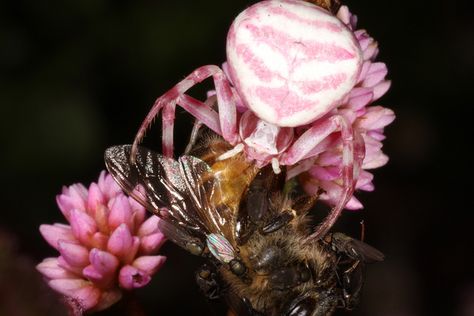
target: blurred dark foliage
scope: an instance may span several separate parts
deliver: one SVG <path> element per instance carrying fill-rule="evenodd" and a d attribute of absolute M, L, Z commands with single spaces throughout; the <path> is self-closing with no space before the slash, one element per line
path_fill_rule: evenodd
<path fill-rule="evenodd" d="M 206 64 L 219 64 L 225 60 L 225 37 L 232 18 L 253 1 L 108 1 L 94 0 L 72 1 L 12 1 L 0 1 L 0 96 L 2 189 L 2 216 L 0 227 L 17 241 L 15 251 L 2 250 L 9 241 L 2 241 L 0 269 L 1 288 L 0 311 L 10 311 L 10 315 L 20 315 L 22 302 L 7 292 L 23 291 L 26 286 L 39 287 L 33 264 L 56 254 L 38 234 L 40 223 L 64 222 L 54 201 L 63 184 L 94 181 L 104 167 L 102 157 L 105 147 L 115 144 L 129 143 L 154 99 L 197 67 Z M 347 2 L 353 12 L 359 15 L 359 26 L 367 29 L 379 42 L 381 50 L 379 60 L 387 63 L 393 87 L 379 102 L 395 110 L 398 119 L 387 130 L 385 151 L 391 158 L 389 164 L 376 172 L 376 192 L 358 194 L 366 207 L 361 213 L 346 213 L 336 228 L 356 236 L 360 233 L 359 220 L 365 219 L 367 241 L 386 253 L 386 262 L 369 267 L 362 307 L 349 315 L 417 316 L 426 315 L 472 316 L 474 295 L 473 242 L 473 160 L 471 155 L 473 114 L 471 97 L 474 71 L 474 18 L 465 1 L 431 1 L 413 2 L 354 0 Z M 147 315 L 223 315 L 223 307 L 210 305 L 198 292 L 192 275 L 201 261 L 168 244 L 162 250 L 170 259 L 148 287 L 136 292 Z M 189 116 L 183 115 L 177 129 L 178 149 L 183 147 L 192 122 Z M 52 314 L 43 308 L 39 296 L 23 294 L 23 300 L 39 308 L 23 315 Z M 126 315 L 126 309 L 120 303 L 99 315 Z M 150 145 L 158 148 L 158 129 L 147 134 Z M 211 85 L 207 83 L 193 90 L 199 98 Z M 8 277 L 7 284 L 2 274 L 10 272 L 13 265 L 19 278 Z M 8 309 L 17 304 L 18 313 Z"/>

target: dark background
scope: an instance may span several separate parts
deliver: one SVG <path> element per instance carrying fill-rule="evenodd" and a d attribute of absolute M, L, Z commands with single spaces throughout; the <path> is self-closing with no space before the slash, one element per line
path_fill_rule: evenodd
<path fill-rule="evenodd" d="M 206 64 L 220 64 L 225 58 L 225 36 L 232 19 L 253 1 L 114 1 L 85 0 L 79 1 L 0 1 L 0 153 L 2 189 L 0 231 L 0 315 L 62 315 L 61 305 L 47 306 L 56 296 L 43 285 L 33 266 L 45 257 L 57 255 L 39 235 L 38 226 L 42 223 L 64 222 L 55 203 L 55 196 L 64 184 L 95 181 L 103 167 L 102 154 L 107 146 L 131 141 L 139 124 L 156 98 L 197 67 Z M 379 43 L 381 51 L 378 59 L 388 65 L 393 87 L 378 103 L 395 110 L 398 119 L 387 128 L 384 150 L 390 157 L 388 165 L 375 172 L 375 192 L 358 194 L 366 209 L 358 213 L 347 212 L 338 225 L 358 235 L 358 220 L 365 219 L 367 241 L 386 253 L 386 262 L 369 267 L 362 307 L 349 315 L 415 316 L 438 315 L 474 316 L 473 217 L 472 101 L 474 57 L 474 18 L 461 1 L 439 1 L 413 2 L 360 0 L 346 2 L 359 17 L 359 27 L 366 28 Z M 148 315 L 222 315 L 221 310 L 206 303 L 193 281 L 193 274 L 200 261 L 167 243 L 162 252 L 169 256 L 168 261 L 149 286 L 136 292 Z M 100 315 L 127 315 L 126 308 L 122 302 Z M 208 84 L 194 90 L 197 96 L 203 96 Z M 189 128 L 193 121 L 184 119 L 183 127 Z M 150 132 L 148 138 L 159 138 Z"/>

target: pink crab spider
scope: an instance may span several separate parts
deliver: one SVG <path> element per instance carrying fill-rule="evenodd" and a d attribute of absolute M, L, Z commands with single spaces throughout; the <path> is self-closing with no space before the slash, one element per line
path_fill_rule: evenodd
<path fill-rule="evenodd" d="M 347 95 L 355 85 L 362 67 L 363 59 L 358 41 L 342 21 L 326 10 L 310 3 L 298 0 L 270 0 L 256 3 L 239 14 L 229 30 L 227 40 L 227 62 L 222 69 L 214 65 L 207 65 L 198 68 L 162 96 L 158 98 L 139 129 L 133 144 L 131 158 L 133 162 L 138 144 L 154 118 L 162 111 L 162 137 L 163 155 L 173 156 L 173 133 L 176 105 L 180 106 L 196 118 L 199 124 L 204 124 L 235 147 L 219 159 L 226 159 L 242 151 L 260 167 L 270 163 L 276 173 L 280 172 L 280 165 L 293 166 L 301 162 L 293 171 L 300 169 L 305 172 L 303 161 L 318 154 L 327 137 L 334 132 L 341 132 L 343 146 L 342 155 L 343 161 L 342 173 L 343 193 L 327 218 L 313 236 L 323 236 L 333 224 L 352 195 L 365 152 L 362 137 L 353 131 L 351 126 L 342 115 L 330 113 Z M 212 108 L 210 98 L 204 103 L 186 94 L 188 89 L 210 77 L 214 80 L 218 112 Z M 294 137 L 295 128 L 305 128 L 304 132 L 298 137 Z"/>

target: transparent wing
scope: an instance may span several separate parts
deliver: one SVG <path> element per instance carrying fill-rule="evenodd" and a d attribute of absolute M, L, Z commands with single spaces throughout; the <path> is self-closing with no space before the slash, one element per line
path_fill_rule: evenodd
<path fill-rule="evenodd" d="M 205 247 L 204 243 L 201 239 L 191 235 L 185 229 L 180 227 L 165 220 L 161 220 L 158 225 L 161 232 L 170 240 L 174 243 L 195 255 L 201 255 Z"/>
<path fill-rule="evenodd" d="M 165 220 L 196 231 L 205 230 L 205 226 L 198 216 L 187 191 L 186 186 L 180 174 L 179 163 L 174 160 L 152 152 L 144 148 L 139 148 L 136 158 L 136 162 L 132 164 L 129 159 L 131 147 L 130 144 L 108 148 L 105 153 L 105 159 L 106 167 L 118 183 L 126 192 L 140 203 L 148 210 L 163 218 L 163 211 L 167 212 L 169 216 L 166 216 Z"/>
<path fill-rule="evenodd" d="M 212 202 L 215 194 L 221 194 L 219 184 L 208 165 L 200 159 L 190 156 L 183 156 L 178 161 L 163 156 L 145 148 L 139 146 L 135 162 L 131 163 L 130 158 L 131 145 L 121 145 L 108 148 L 105 153 L 105 160 L 107 168 L 120 186 L 146 208 L 174 225 L 178 225 L 187 229 L 196 231 L 201 234 L 218 233 L 223 234 L 226 219 L 221 215 Z M 162 211 L 165 211 L 167 216 L 163 216 Z"/>
<path fill-rule="evenodd" d="M 337 251 L 345 254 L 349 257 L 355 260 L 360 260 L 366 263 L 371 263 L 385 260 L 382 252 L 371 246 L 367 244 L 362 241 L 358 240 L 341 233 L 335 232 L 330 237 L 332 245 L 337 249 Z"/>
<path fill-rule="evenodd" d="M 230 217 L 233 213 L 224 205 L 220 204 L 220 199 L 223 195 L 218 179 L 214 175 L 211 168 L 204 161 L 192 156 L 181 156 L 178 161 L 180 166 L 180 173 L 187 188 L 187 191 L 194 204 L 197 215 L 204 223 L 210 233 L 217 233 L 228 237 L 226 224 L 230 221 Z"/>
<path fill-rule="evenodd" d="M 351 255 L 360 259 L 364 262 L 369 263 L 379 262 L 384 260 L 384 256 L 382 252 L 371 246 L 361 241 L 356 239 L 352 239 L 349 243 L 348 241 L 347 251 L 353 254 Z"/>

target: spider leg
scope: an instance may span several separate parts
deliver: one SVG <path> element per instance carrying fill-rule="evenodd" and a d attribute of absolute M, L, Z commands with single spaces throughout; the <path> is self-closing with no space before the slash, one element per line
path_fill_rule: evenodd
<path fill-rule="evenodd" d="M 341 213 L 348 201 L 352 197 L 365 153 L 364 143 L 362 137 L 357 131 L 353 131 L 350 125 L 342 115 L 335 115 L 316 123 L 308 130 L 300 136 L 284 155 L 282 161 L 283 164 L 292 165 L 304 159 L 309 158 L 317 153 L 317 147 L 331 134 L 337 131 L 341 131 L 342 145 L 342 175 L 343 189 L 340 198 L 324 221 L 318 227 L 315 232 L 308 237 L 308 239 L 320 238 L 325 235 L 335 222 Z"/>
<path fill-rule="evenodd" d="M 191 151 L 197 140 L 199 131 L 203 124 L 201 120 L 195 119 L 195 121 L 193 127 L 188 144 L 187 145 L 184 154 L 186 155 Z M 214 95 L 209 97 L 208 98 L 204 103 L 211 108 L 214 108 L 217 102 L 216 96 Z"/>
<path fill-rule="evenodd" d="M 236 130 L 236 109 L 235 102 L 236 98 L 224 73 L 220 68 L 214 65 L 207 65 L 197 69 L 156 100 L 150 111 L 139 128 L 133 143 L 131 155 L 132 163 L 136 155 L 137 147 L 154 118 L 163 110 L 163 153 L 167 156 L 172 156 L 173 150 L 173 131 L 176 105 L 180 106 L 230 143 L 234 145 L 238 137 Z M 208 105 L 185 94 L 185 92 L 195 85 L 212 76 L 215 85 L 219 112 L 217 113 Z"/>

